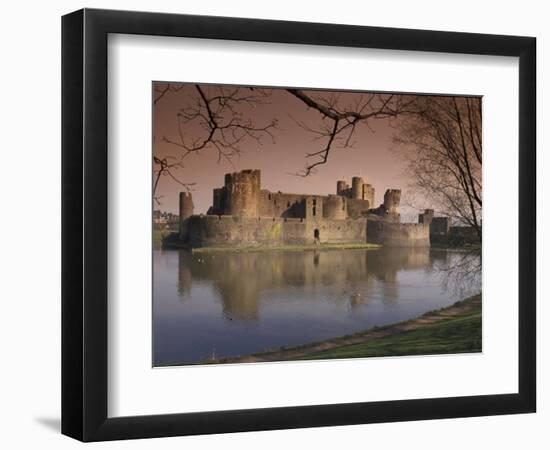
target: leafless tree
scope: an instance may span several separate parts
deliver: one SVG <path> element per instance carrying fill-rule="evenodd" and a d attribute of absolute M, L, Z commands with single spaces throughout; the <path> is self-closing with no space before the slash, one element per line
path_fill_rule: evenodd
<path fill-rule="evenodd" d="M 181 107 L 176 118 L 176 138 L 161 137 L 163 141 L 180 149 L 177 167 L 183 167 L 183 160 L 190 154 L 204 150 L 215 150 L 219 159 L 231 162 L 232 158 L 241 154 L 241 145 L 250 139 L 260 144 L 267 138 L 274 142 L 277 128 L 277 118 L 273 118 L 262 124 L 255 124 L 252 112 L 258 106 L 270 103 L 272 89 L 195 85 L 191 86 L 190 95 L 186 98 L 187 103 Z M 285 89 L 286 93 L 296 99 L 305 107 L 318 113 L 319 119 L 317 123 L 311 124 L 295 120 L 298 126 L 313 135 L 314 140 L 319 141 L 319 150 L 305 154 L 305 167 L 297 171 L 297 175 L 308 176 L 314 173 L 318 167 L 328 162 L 332 151 L 337 148 L 353 147 L 355 133 L 359 125 L 369 126 L 369 122 L 376 119 L 392 119 L 405 114 L 413 114 L 417 112 L 417 105 L 414 96 L 367 93 L 358 96 L 344 93 L 338 94 L 319 91 L 295 89 Z M 175 92 L 188 85 L 167 83 L 155 85 L 155 106 L 167 93 Z M 168 175 L 182 184 L 174 174 L 166 170 L 167 164 L 155 159 L 156 187 L 161 176 Z"/>
<path fill-rule="evenodd" d="M 163 141 L 178 147 L 183 151 L 183 156 L 209 148 L 213 148 L 217 151 L 219 160 L 223 158 L 228 159 L 240 153 L 240 145 L 247 139 L 253 139 L 260 145 L 266 136 L 274 139 L 272 131 L 277 125 L 276 119 L 265 125 L 258 127 L 254 125 L 252 118 L 244 116 L 238 105 L 255 106 L 266 102 L 269 96 L 269 92 L 257 89 L 229 88 L 219 87 L 210 89 L 199 85 L 194 85 L 195 93 L 190 98 L 190 102 L 177 113 L 177 139 L 173 140 L 164 136 Z M 199 127 L 203 134 L 193 135 L 185 133 L 187 126 Z"/>
<path fill-rule="evenodd" d="M 471 295 L 477 291 L 481 291 L 482 261 L 481 251 L 477 250 L 472 250 L 468 251 L 458 251 L 450 253 L 446 255 L 447 259 L 446 263 L 435 267 L 436 273 L 440 276 L 441 286 L 444 290 L 460 298 L 464 298 L 465 295 Z"/>
<path fill-rule="evenodd" d="M 397 131 L 394 140 L 400 155 L 406 160 L 413 187 L 422 198 L 430 202 L 430 207 L 462 224 L 474 227 L 481 241 L 482 183 L 481 185 L 482 168 L 481 99 L 470 97 L 444 97 L 426 96 L 417 98 L 418 113 L 400 119 L 396 127 Z"/>
<path fill-rule="evenodd" d="M 218 160 L 225 159 L 230 162 L 232 157 L 240 155 L 241 145 L 246 139 L 251 139 L 260 144 L 265 137 L 274 139 L 272 132 L 277 123 L 276 119 L 260 127 L 254 125 L 252 118 L 244 116 L 242 110 L 244 105 L 254 107 L 267 102 L 269 98 L 269 92 L 264 90 L 232 87 L 207 87 L 195 84 L 192 88 L 186 104 L 177 112 L 176 123 L 176 139 L 163 136 L 161 140 L 178 148 L 177 156 L 172 156 L 170 161 L 154 157 L 154 174 L 155 178 L 153 190 L 155 196 L 159 180 L 163 176 L 169 176 L 175 181 L 187 188 L 195 183 L 185 183 L 173 171 L 184 167 L 184 160 L 191 154 L 212 149 L 218 153 Z M 168 83 L 161 86 L 155 86 L 154 105 L 168 93 L 180 90 L 187 85 L 173 85 Z M 192 128 L 192 133 L 186 132 Z"/>

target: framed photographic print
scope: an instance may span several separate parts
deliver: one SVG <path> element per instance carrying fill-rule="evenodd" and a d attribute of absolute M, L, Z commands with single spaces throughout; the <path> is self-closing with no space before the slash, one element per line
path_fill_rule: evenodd
<path fill-rule="evenodd" d="M 63 89 L 63 178 L 62 433 L 84 441 L 138 438 L 535 412 L 535 216 L 535 38 L 522 37 L 85 9 L 63 17 L 62 61 Z"/>

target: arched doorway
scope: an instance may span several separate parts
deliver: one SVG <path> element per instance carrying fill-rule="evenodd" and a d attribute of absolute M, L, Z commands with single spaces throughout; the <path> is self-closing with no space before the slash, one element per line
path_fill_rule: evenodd
<path fill-rule="evenodd" d="M 319 229 L 316 228 L 314 231 L 314 239 L 315 243 L 319 243 L 320 241 L 320 233 Z"/>

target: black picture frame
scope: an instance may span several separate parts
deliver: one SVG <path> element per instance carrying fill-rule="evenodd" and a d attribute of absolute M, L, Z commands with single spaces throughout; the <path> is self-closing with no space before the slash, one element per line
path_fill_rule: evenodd
<path fill-rule="evenodd" d="M 62 433 L 83 441 L 92 441 L 231 432 L 478 416 L 536 412 L 536 232 L 536 38 L 528 37 L 447 32 L 233 18 L 84 9 L 62 17 Z M 519 57 L 519 289 L 517 293 L 519 312 L 519 384 L 517 393 L 328 405 L 296 406 L 256 409 L 107 418 L 108 383 L 107 378 L 107 271 L 108 265 L 107 230 L 107 38 L 109 33 L 352 47 Z"/>

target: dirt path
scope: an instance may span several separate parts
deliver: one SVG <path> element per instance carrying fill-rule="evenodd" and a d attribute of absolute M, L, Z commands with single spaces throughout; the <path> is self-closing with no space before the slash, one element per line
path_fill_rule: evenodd
<path fill-rule="evenodd" d="M 382 338 L 404 332 L 418 329 L 437 322 L 465 314 L 466 314 L 481 304 L 481 295 L 477 295 L 440 310 L 429 312 L 421 316 L 399 323 L 376 328 L 366 331 L 347 336 L 330 339 L 324 341 L 291 348 L 264 352 L 246 356 L 226 358 L 215 360 L 204 361 L 203 363 L 243 363 L 273 361 L 290 360 L 295 360 L 322 351 L 329 350 L 366 342 L 370 340 Z"/>

